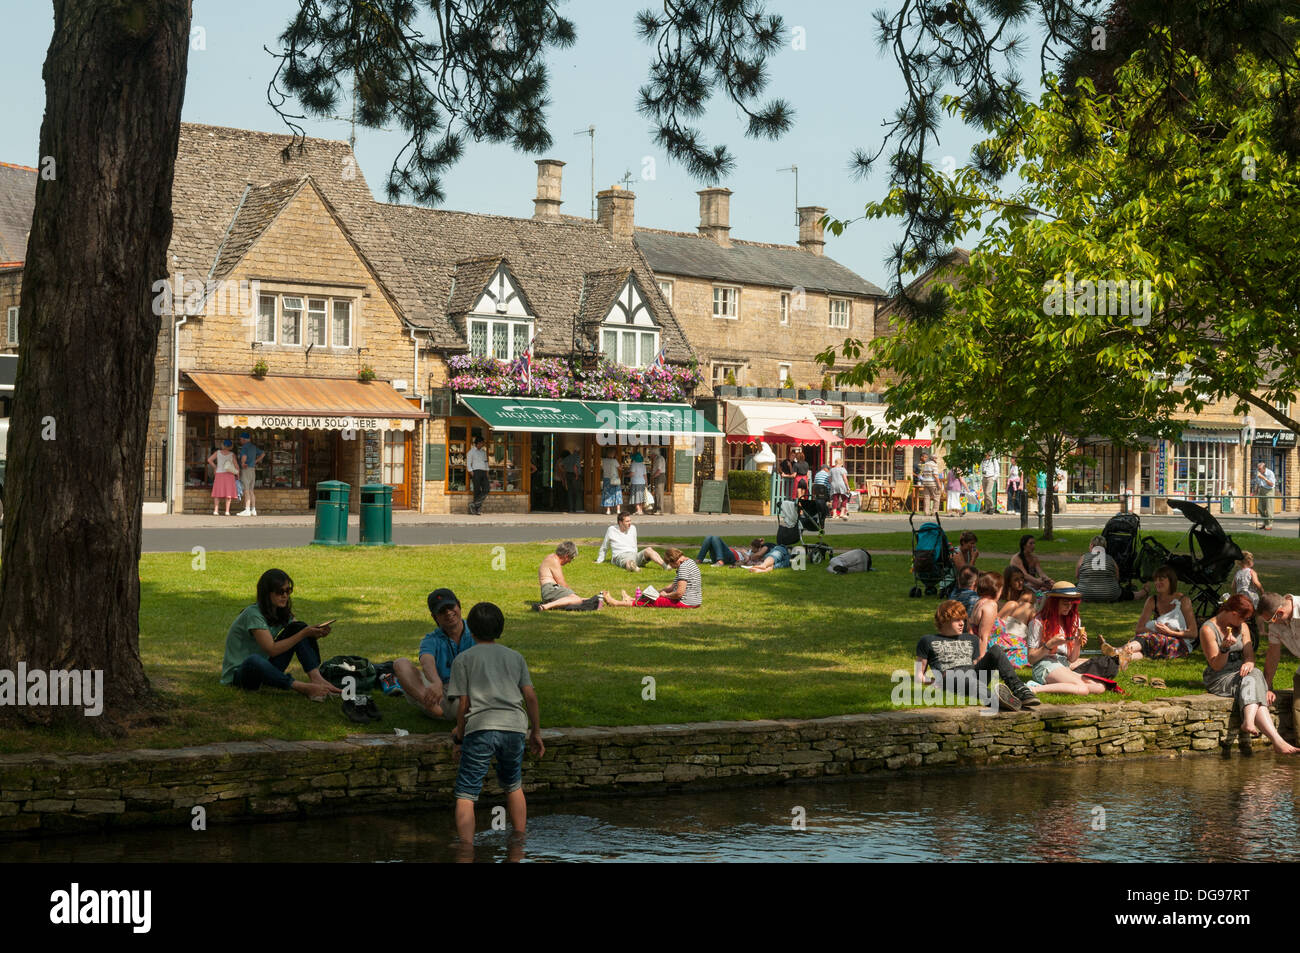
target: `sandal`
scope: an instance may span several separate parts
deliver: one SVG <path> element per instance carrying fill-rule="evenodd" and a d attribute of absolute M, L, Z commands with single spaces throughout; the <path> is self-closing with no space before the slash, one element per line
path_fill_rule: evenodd
<path fill-rule="evenodd" d="M 1139 674 L 1131 676 L 1131 680 L 1134 685 L 1145 685 L 1149 682 L 1147 676 Z"/>
<path fill-rule="evenodd" d="M 1161 678 L 1157 677 L 1150 680 L 1150 687 L 1158 689 L 1164 689 L 1168 687 L 1166 682 Z"/>

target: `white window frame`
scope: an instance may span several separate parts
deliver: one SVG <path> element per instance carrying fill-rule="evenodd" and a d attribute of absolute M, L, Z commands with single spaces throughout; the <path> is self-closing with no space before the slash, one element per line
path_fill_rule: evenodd
<path fill-rule="evenodd" d="M 305 345 L 320 347 L 328 346 L 330 326 L 331 308 L 330 298 L 314 297 L 307 297 L 306 302 L 303 339 Z M 308 340 L 312 335 L 312 317 L 317 315 L 320 319 L 321 341 Z M 321 304 L 319 309 L 313 308 L 313 302 Z"/>
<path fill-rule="evenodd" d="M 715 319 L 738 320 L 739 316 L 739 299 L 741 290 L 740 286 L 724 285 L 713 285 L 713 294 L 712 315 Z M 730 312 L 718 313 L 718 295 L 719 291 L 730 292 L 730 296 L 724 296 L 724 306 L 729 299 L 731 305 Z"/>
<path fill-rule="evenodd" d="M 500 360 L 510 361 L 522 356 L 522 352 L 518 354 L 514 353 L 514 326 L 523 325 L 528 328 L 527 341 L 534 340 L 534 321 L 508 320 L 472 313 L 467 318 L 466 339 L 469 344 L 471 356 L 485 356 Z M 484 355 L 475 355 L 473 351 L 473 327 L 477 322 L 486 325 L 486 351 Z M 506 355 L 494 353 L 494 325 L 506 325 Z"/>
<path fill-rule="evenodd" d="M 306 295 L 283 294 L 279 307 L 279 321 L 277 325 L 280 345 L 286 347 L 302 347 L 303 333 L 303 323 L 306 310 Z M 291 311 L 296 311 L 298 316 L 296 322 L 296 341 L 285 340 L 284 327 L 285 315 Z M 295 299 L 300 305 L 296 308 L 290 308 L 287 303 L 289 299 Z"/>
<path fill-rule="evenodd" d="M 7 309 L 6 318 L 6 342 L 7 346 L 18 346 L 19 342 L 18 324 L 19 316 L 19 307 L 12 306 Z"/>
<path fill-rule="evenodd" d="M 846 298 L 830 297 L 828 301 L 828 327 L 839 330 L 849 329 L 851 325 L 852 305 L 851 300 Z M 836 304 L 843 304 L 843 323 L 836 323 Z"/>
<path fill-rule="evenodd" d="M 674 281 L 666 279 L 657 279 L 657 283 L 660 293 L 671 308 L 673 304 L 673 299 Z"/>
<path fill-rule="evenodd" d="M 1224 495 L 1231 486 L 1231 475 L 1226 444 L 1192 440 L 1185 443 L 1180 441 L 1173 444 L 1171 458 L 1172 468 L 1171 481 L 1173 494 L 1182 494 L 1188 500 L 1211 499 Z M 1180 479 L 1179 472 L 1185 466 L 1187 475 Z M 1201 476 L 1200 466 L 1205 466 L 1205 475 Z"/>
<path fill-rule="evenodd" d="M 742 386 L 741 381 L 745 364 L 729 362 L 711 362 L 711 381 L 712 387 L 725 386 L 726 382 L 727 370 L 733 372 L 738 386 Z M 722 369 L 722 374 L 717 372 Z"/>
<path fill-rule="evenodd" d="M 778 388 L 783 387 L 786 380 L 793 382 L 792 366 L 792 362 L 779 362 L 778 367 Z"/>
<path fill-rule="evenodd" d="M 780 325 L 785 326 L 789 326 L 791 297 L 789 293 L 781 293 L 780 298 Z"/>
<path fill-rule="evenodd" d="M 646 367 L 653 363 L 661 348 L 659 331 L 633 325 L 603 324 L 601 328 L 600 342 L 601 352 L 608 360 L 631 367 Z M 641 360 L 641 343 L 643 335 L 652 338 L 651 359 L 643 364 Z M 626 355 L 624 354 L 625 334 L 635 335 L 634 348 L 636 352 L 631 361 L 625 360 Z M 615 334 L 615 353 L 611 355 L 606 346 L 606 333 Z"/>
<path fill-rule="evenodd" d="M 354 330 L 354 313 L 353 300 L 348 298 L 331 298 L 328 304 L 328 322 L 330 347 L 336 349 L 351 349 Z M 345 343 L 338 343 L 335 332 L 335 310 L 340 305 L 347 305 L 347 339 Z"/>
<path fill-rule="evenodd" d="M 272 293 L 258 295 L 257 311 L 254 328 L 254 339 L 261 344 L 277 344 L 278 334 L 280 309 L 279 305 L 280 295 Z M 271 335 L 268 339 L 261 335 L 261 323 L 263 319 L 262 310 L 262 302 L 268 299 L 272 302 L 272 313 L 270 317 L 271 325 Z"/>

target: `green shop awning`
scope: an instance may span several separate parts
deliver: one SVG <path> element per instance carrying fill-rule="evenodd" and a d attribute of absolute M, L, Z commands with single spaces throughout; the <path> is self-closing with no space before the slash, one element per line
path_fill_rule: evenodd
<path fill-rule="evenodd" d="M 472 395 L 460 395 L 459 400 L 487 423 L 494 430 L 509 431 L 598 433 L 600 429 L 600 420 L 582 401 L 570 400 Z"/>
<path fill-rule="evenodd" d="M 582 402 L 596 414 L 601 431 L 609 432 L 611 427 L 616 434 L 648 437 L 687 436 L 715 437 L 722 436 L 721 431 L 707 420 L 703 413 L 685 404 L 666 404 L 590 401 Z"/>

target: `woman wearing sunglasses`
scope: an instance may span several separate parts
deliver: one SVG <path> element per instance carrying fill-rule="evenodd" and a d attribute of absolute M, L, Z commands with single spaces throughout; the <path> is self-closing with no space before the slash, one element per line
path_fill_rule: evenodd
<path fill-rule="evenodd" d="M 329 634 L 332 622 L 312 627 L 294 619 L 291 600 L 293 585 L 291 578 L 281 570 L 271 569 L 263 574 L 257 583 L 257 602 L 242 611 L 228 630 L 220 682 L 254 692 L 263 684 L 296 691 L 314 700 L 321 700 L 340 691 L 324 679 L 319 672 L 321 658 L 317 641 Z M 307 681 L 297 681 L 286 672 L 292 657 L 297 657 L 307 677 Z"/>

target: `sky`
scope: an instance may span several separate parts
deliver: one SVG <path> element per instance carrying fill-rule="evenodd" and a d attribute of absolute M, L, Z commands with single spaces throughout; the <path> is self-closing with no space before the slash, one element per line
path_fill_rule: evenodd
<path fill-rule="evenodd" d="M 746 139 L 743 117 L 731 103 L 715 99 L 701 125 L 710 144 L 725 143 L 736 157 L 735 172 L 718 184 L 731 188 L 731 237 L 788 244 L 797 241 L 794 174 L 777 169 L 798 165 L 798 204 L 824 206 L 840 220 L 861 216 L 864 203 L 884 197 L 884 174 L 856 181 L 848 165 L 854 148 L 878 149 L 885 122 L 904 101 L 903 82 L 892 57 L 878 53 L 870 4 L 837 0 L 768 0 L 767 10 L 785 17 L 787 42 L 771 60 L 769 94 L 787 99 L 795 110 L 795 127 L 778 141 Z M 645 82 L 651 51 L 635 34 L 634 14 L 653 0 L 567 0 L 561 11 L 577 24 L 577 44 L 550 54 L 551 101 L 547 119 L 554 146 L 541 155 L 519 153 L 506 144 L 470 143 L 462 160 L 442 181 L 448 210 L 531 217 L 538 157 L 564 160 L 563 214 L 590 215 L 592 167 L 588 126 L 595 125 L 595 190 L 603 190 L 632 172 L 636 225 L 694 232 L 699 222 L 699 183 L 655 146 L 649 122 L 636 112 L 637 89 Z M 287 131 L 265 97 L 275 64 L 267 52 L 296 8 L 298 0 L 196 0 L 183 120 L 275 132 Z M 44 99 L 41 69 L 54 25 L 50 5 L 39 0 L 0 0 L 9 41 L 0 65 L 0 161 L 36 166 Z M 902 232 L 896 220 L 856 221 L 840 238 L 827 233 L 825 253 L 881 287 L 890 286 L 884 260 Z M 380 199 L 390 165 L 405 141 L 400 133 L 358 129 L 356 151 L 362 174 Z M 936 160 L 949 153 L 962 163 L 975 137 L 962 126 L 946 128 Z M 347 140 L 348 121 L 303 121 L 308 135 Z M 339 115 L 350 115 L 346 100 Z"/>

